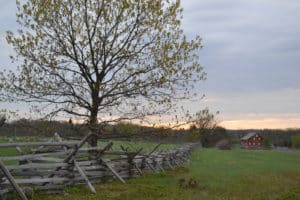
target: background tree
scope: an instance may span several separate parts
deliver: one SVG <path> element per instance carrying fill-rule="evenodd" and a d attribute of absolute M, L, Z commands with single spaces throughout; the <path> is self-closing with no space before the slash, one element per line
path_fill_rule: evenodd
<path fill-rule="evenodd" d="M 216 114 L 210 112 L 208 108 L 199 111 L 194 114 L 189 116 L 188 124 L 190 125 L 190 128 L 188 136 L 188 140 L 191 141 L 200 141 L 204 147 L 213 147 L 216 145 L 222 149 L 230 149 L 231 145 L 229 142 L 230 139 L 225 128 L 218 126 L 218 123 L 215 116 L 219 114 L 219 111 L 215 113 Z"/>
<path fill-rule="evenodd" d="M 188 122 L 192 125 L 191 129 L 197 129 L 200 135 L 201 134 L 208 131 L 212 131 L 217 127 L 217 123 L 214 114 L 210 112 L 208 108 L 205 108 L 205 109 L 198 111 L 194 116 L 190 116 L 190 122 Z M 218 114 L 219 114 L 219 112 L 215 113 Z"/>
<path fill-rule="evenodd" d="M 188 115 L 187 117 L 188 119 L 186 123 L 183 125 L 189 125 L 190 127 L 189 133 L 188 136 L 188 140 L 193 141 L 200 141 L 203 143 L 204 143 L 203 139 L 206 137 L 204 136 L 208 134 L 210 135 L 214 132 L 217 126 L 217 122 L 214 114 L 210 112 L 208 108 L 206 108 L 204 109 L 199 111 L 192 115 Z M 215 113 L 218 114 L 219 114 L 219 112 Z"/>
<path fill-rule="evenodd" d="M 198 61 L 197 52 L 201 47 L 199 36 L 192 40 L 188 40 L 181 29 L 182 10 L 179 0 L 173 1 L 163 0 L 35 0 L 21 1 L 17 0 L 17 22 L 21 25 L 21 29 L 15 34 L 11 32 L 7 32 L 7 41 L 15 50 L 17 56 L 11 58 L 20 64 L 17 71 L 1 72 L 1 79 L 2 93 L 9 101 L 21 101 L 32 103 L 40 110 L 48 111 L 47 117 L 65 113 L 87 119 L 90 128 L 95 128 L 95 124 L 123 119 L 131 119 L 138 118 L 148 115 L 164 113 L 172 107 L 174 100 L 190 98 L 189 88 L 197 81 L 204 79 L 205 74 Z"/>

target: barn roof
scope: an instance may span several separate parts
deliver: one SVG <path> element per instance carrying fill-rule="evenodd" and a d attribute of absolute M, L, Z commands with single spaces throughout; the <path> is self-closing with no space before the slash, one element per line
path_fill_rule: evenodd
<path fill-rule="evenodd" d="M 257 134 L 254 132 L 250 132 L 252 133 L 249 133 L 242 137 L 241 140 L 247 140 Z"/>

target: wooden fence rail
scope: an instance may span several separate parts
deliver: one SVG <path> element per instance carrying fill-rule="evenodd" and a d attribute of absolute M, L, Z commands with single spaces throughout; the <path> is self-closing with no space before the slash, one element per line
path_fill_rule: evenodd
<path fill-rule="evenodd" d="M 43 190 L 53 193 L 60 192 L 67 186 L 73 186 L 85 184 L 93 194 L 97 192 L 92 184 L 105 182 L 112 179 L 116 179 L 123 183 L 127 178 L 142 176 L 145 171 L 151 171 L 156 172 L 174 168 L 180 165 L 187 160 L 195 144 L 187 144 L 171 150 L 157 151 L 159 144 L 151 151 L 147 153 L 142 153 L 142 149 L 135 151 L 131 151 L 127 148 L 122 147 L 122 151 L 112 151 L 113 142 L 109 142 L 103 147 L 90 148 L 84 147 L 87 141 L 91 135 L 89 135 L 79 142 L 63 142 L 57 134 L 55 142 L 17 143 L 0 144 L 0 148 L 13 147 L 37 147 L 37 149 L 33 149 L 30 153 L 17 156 L 0 157 L 0 199 L 4 197 L 8 192 L 15 191 L 22 200 L 27 200 L 25 188 L 30 188 L 30 191 L 37 190 Z"/>

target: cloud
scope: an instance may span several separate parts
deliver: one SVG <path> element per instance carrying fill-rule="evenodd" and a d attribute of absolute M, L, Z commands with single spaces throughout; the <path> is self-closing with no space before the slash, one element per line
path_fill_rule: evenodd
<path fill-rule="evenodd" d="M 300 127 L 299 118 L 300 120 L 300 108 L 299 104 L 300 94 L 300 89 L 286 88 L 288 89 L 274 90 L 268 90 L 259 92 L 257 91 L 250 92 L 246 91 L 237 93 L 233 91 L 226 91 L 214 93 L 215 92 L 208 92 L 206 96 L 203 100 L 194 101 L 190 103 L 186 102 L 183 102 L 183 106 L 192 113 L 196 112 L 207 107 L 214 113 L 220 110 L 220 114 L 216 116 L 217 121 L 223 126 L 227 128 L 255 128 L 253 127 L 262 128 L 262 127 L 267 128 L 269 126 L 275 128 L 276 122 L 278 126 L 286 128 L 291 127 Z M 268 121 L 272 121 L 273 125 Z"/>
<path fill-rule="evenodd" d="M 288 3 L 277 0 L 254 1 L 236 0 L 223 1 L 219 0 L 205 0 L 203 1 L 183 1 L 182 4 L 185 10 L 183 24 L 184 29 L 188 35 L 192 36 L 198 34 L 203 37 L 204 49 L 199 52 L 200 57 L 200 61 L 205 68 L 208 74 L 208 79 L 204 87 L 207 91 L 257 91 L 272 90 L 290 88 L 300 88 L 300 79 L 297 77 L 300 72 L 300 26 L 298 26 L 298 19 L 300 19 L 300 2 L 296 0 L 292 0 Z"/>
<path fill-rule="evenodd" d="M 214 110 L 219 110 L 222 114 L 226 120 L 239 118 L 243 115 L 250 113 L 254 113 L 261 114 L 259 113 L 270 114 L 279 114 L 292 113 L 296 114 L 300 113 L 299 98 L 300 100 L 300 89 L 283 89 L 281 90 L 268 91 L 256 92 L 243 92 L 237 93 L 233 92 L 213 93 L 209 93 L 207 96 L 215 100 L 212 102 L 205 102 L 208 106 Z"/>
<path fill-rule="evenodd" d="M 224 121 L 220 123 L 220 126 L 222 126 L 228 129 L 237 129 L 235 130 L 242 129 L 281 129 L 296 128 L 300 128 L 300 118 L 276 118 L 278 119 L 270 118 L 266 118 L 268 119 L 252 120 L 238 120 Z"/>

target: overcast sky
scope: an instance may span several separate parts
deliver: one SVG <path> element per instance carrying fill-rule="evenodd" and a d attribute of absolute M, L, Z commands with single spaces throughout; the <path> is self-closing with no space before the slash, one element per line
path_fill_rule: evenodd
<path fill-rule="evenodd" d="M 300 0 L 294 0 L 284 1 L 278 0 L 181 0 L 184 11 L 183 27 L 186 34 L 191 38 L 198 34 L 202 37 L 204 48 L 199 52 L 200 62 L 208 74 L 208 79 L 199 86 L 200 91 L 206 95 L 206 99 L 200 102 L 194 102 L 190 107 L 195 110 L 208 106 L 212 111 L 220 111 L 219 120 L 221 124 L 229 128 L 275 128 L 300 127 L 300 24 Z M 17 27 L 15 20 L 15 1 L 0 0 L 0 69 L 13 66 L 10 62 L 8 56 L 14 52 L 6 43 L 5 38 L 5 31 L 10 30 L 14 31 Z"/>
<path fill-rule="evenodd" d="M 200 54 L 200 61 L 208 73 L 208 80 L 201 86 L 208 99 L 201 104 L 208 105 L 211 109 L 220 111 L 220 121 L 224 120 L 223 125 L 228 127 L 241 128 L 253 127 L 264 128 L 270 127 L 275 128 L 300 127 L 300 27 L 300 0 L 294 0 L 285 1 L 277 0 L 196 0 L 181 2 L 185 10 L 183 26 L 187 34 L 191 36 L 198 34 L 202 37 L 204 47 Z"/>

